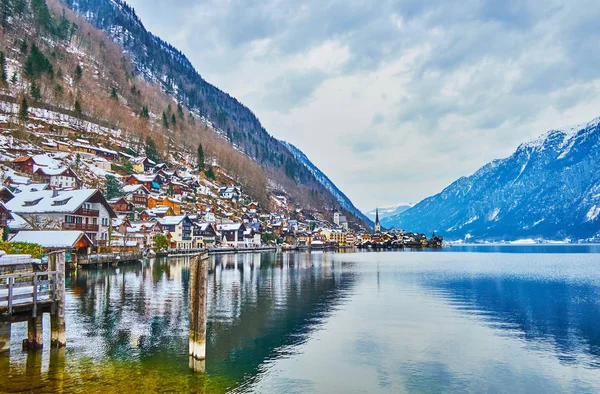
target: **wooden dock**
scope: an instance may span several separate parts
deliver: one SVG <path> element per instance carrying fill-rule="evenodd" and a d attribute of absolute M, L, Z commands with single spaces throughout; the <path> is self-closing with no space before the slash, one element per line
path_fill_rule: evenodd
<path fill-rule="evenodd" d="M 28 321 L 28 336 L 23 343 L 23 348 L 32 349 L 43 347 L 42 318 L 45 313 L 50 314 L 51 324 L 51 346 L 61 347 L 66 345 L 64 310 L 65 290 L 65 252 L 58 252 L 49 255 L 48 271 L 34 271 L 0 275 L 0 352 L 10 351 L 11 324 L 15 322 Z"/>

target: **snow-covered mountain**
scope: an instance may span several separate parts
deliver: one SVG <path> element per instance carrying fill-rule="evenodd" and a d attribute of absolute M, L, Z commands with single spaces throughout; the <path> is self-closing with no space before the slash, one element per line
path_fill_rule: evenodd
<path fill-rule="evenodd" d="M 523 144 L 508 158 L 492 161 L 470 176 L 460 178 L 438 194 L 424 200 L 409 210 L 382 220 L 382 226 L 438 233 L 449 239 L 508 239 L 531 238 L 560 239 L 585 239 L 600 236 L 600 117 L 586 124 L 548 132 L 534 140 Z"/>
<path fill-rule="evenodd" d="M 409 209 L 415 205 L 413 203 L 402 202 L 397 204 L 385 207 L 381 207 L 365 212 L 365 215 L 374 221 L 376 215 L 376 211 L 378 208 L 380 221 L 385 218 L 392 216 L 397 215 Z"/>
<path fill-rule="evenodd" d="M 313 175 L 325 188 L 329 190 L 343 208 L 351 212 L 364 221 L 368 226 L 372 226 L 373 222 L 357 208 L 354 205 L 350 199 L 314 164 L 307 157 L 300 149 L 290 143 L 283 141 L 281 142 Z"/>

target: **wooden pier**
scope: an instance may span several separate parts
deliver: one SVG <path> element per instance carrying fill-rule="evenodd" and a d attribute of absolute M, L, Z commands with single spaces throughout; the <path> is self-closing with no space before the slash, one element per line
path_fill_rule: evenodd
<path fill-rule="evenodd" d="M 65 321 L 65 252 L 60 252 L 49 254 L 48 271 L 26 272 L 0 275 L 0 352 L 10 351 L 11 323 L 27 321 L 28 325 L 28 336 L 23 342 L 23 349 L 34 349 L 43 347 L 42 319 L 45 313 L 50 315 L 51 323 L 51 347 L 62 347 L 66 345 Z"/>

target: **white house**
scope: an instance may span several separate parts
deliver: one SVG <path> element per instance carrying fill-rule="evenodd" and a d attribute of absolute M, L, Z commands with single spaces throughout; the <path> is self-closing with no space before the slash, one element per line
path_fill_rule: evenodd
<path fill-rule="evenodd" d="M 54 188 L 75 188 L 78 186 L 79 180 L 77 176 L 71 169 L 67 167 L 53 169 L 51 168 L 41 167 L 36 170 L 34 174 L 44 179 L 44 181 Z"/>
<path fill-rule="evenodd" d="M 68 230 L 83 231 L 90 240 L 96 244 L 99 240 L 108 241 L 108 230 L 112 218 L 116 218 L 116 214 L 110 206 L 100 191 L 92 189 L 63 191 L 53 190 L 36 191 L 27 193 L 23 192 L 18 194 L 6 204 L 7 208 L 21 217 L 34 230 Z"/>

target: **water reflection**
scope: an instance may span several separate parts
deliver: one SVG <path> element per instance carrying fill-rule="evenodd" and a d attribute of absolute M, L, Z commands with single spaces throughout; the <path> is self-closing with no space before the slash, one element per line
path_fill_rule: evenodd
<path fill-rule="evenodd" d="M 139 264 L 78 270 L 67 277 L 67 304 L 66 311 L 68 347 L 64 353 L 49 352 L 23 353 L 16 344 L 26 329 L 24 325 L 14 325 L 13 330 L 13 345 L 10 356 L 0 359 L 1 391 L 43 390 L 48 392 L 68 390 L 85 391 L 111 384 L 115 390 L 140 391 L 140 387 L 147 387 L 151 391 L 170 389 L 196 391 L 223 392 L 236 386 L 265 366 L 267 360 L 291 354 L 294 345 L 303 342 L 335 306 L 341 302 L 354 282 L 354 275 L 320 255 L 276 254 L 241 254 L 215 257 L 211 262 L 209 270 L 206 378 L 196 376 L 188 370 L 189 300 L 190 269 L 188 259 L 158 259 Z M 133 381 L 141 382 L 139 386 L 131 386 Z"/>
<path fill-rule="evenodd" d="M 455 280 L 427 282 L 427 285 L 435 289 L 440 289 L 444 292 L 438 294 L 449 300 L 453 307 L 465 313 L 476 316 L 491 326 L 528 342 L 530 347 L 550 346 L 552 351 L 562 363 L 584 363 L 591 367 L 600 368 L 600 328 L 598 324 L 600 317 L 600 289 L 594 285 L 504 277 L 478 277 Z"/>

